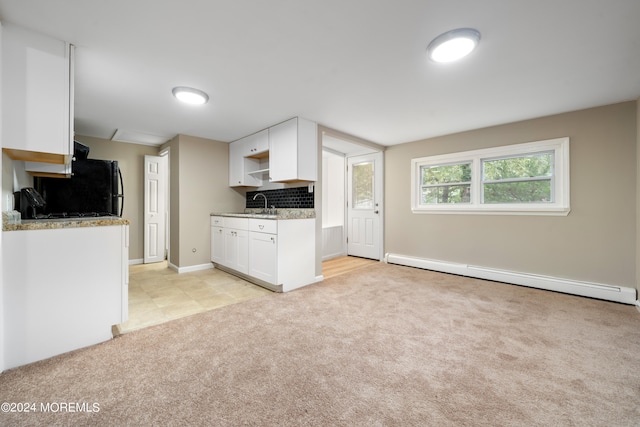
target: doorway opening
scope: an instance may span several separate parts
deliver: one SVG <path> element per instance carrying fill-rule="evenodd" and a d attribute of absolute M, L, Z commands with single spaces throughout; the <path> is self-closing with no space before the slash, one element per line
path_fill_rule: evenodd
<path fill-rule="evenodd" d="M 384 170 L 382 149 L 372 145 L 364 145 L 348 139 L 323 133 L 322 140 L 323 153 L 322 184 L 322 261 L 348 255 L 379 260 L 383 259 L 383 205 L 383 180 Z"/>

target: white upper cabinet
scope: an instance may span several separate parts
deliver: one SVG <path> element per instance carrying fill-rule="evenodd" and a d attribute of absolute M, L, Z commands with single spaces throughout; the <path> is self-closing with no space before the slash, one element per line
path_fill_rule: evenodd
<path fill-rule="evenodd" d="M 300 118 L 294 118 L 269 128 L 269 141 L 270 181 L 275 182 L 298 181 L 317 181 L 317 153 L 318 149 L 317 138 L 317 127 L 316 123 Z"/>
<path fill-rule="evenodd" d="M 236 141 L 230 143 L 229 156 L 230 186 L 245 186 L 260 187 L 265 182 L 317 181 L 317 124 L 308 120 L 299 118 L 294 118 Z"/>
<path fill-rule="evenodd" d="M 2 24 L 2 147 L 14 159 L 49 163 L 57 165 L 53 173 L 64 171 L 61 165 L 69 168 L 73 149 L 73 46 L 63 41 L 57 40 L 12 24 Z"/>
<path fill-rule="evenodd" d="M 250 137 L 246 137 L 229 144 L 229 185 L 233 187 L 236 186 L 258 186 L 262 185 L 262 181 L 260 174 L 256 174 L 256 171 L 260 170 L 264 164 L 263 159 L 252 158 L 247 155 L 255 145 Z"/>

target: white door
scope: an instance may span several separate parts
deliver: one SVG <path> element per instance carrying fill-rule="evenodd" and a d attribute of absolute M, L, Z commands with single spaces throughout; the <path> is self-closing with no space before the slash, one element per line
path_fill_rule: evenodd
<path fill-rule="evenodd" d="M 348 158 L 347 191 L 347 233 L 348 237 L 347 242 L 348 255 L 356 256 L 380 260 L 382 256 L 382 231 L 383 223 L 382 218 L 383 196 L 383 161 L 382 152 Z"/>
<path fill-rule="evenodd" d="M 145 185 L 144 196 L 144 263 L 150 263 L 161 262 L 165 260 L 165 231 L 166 199 L 165 194 L 166 188 L 167 160 L 166 156 L 155 156 L 145 155 L 145 164 L 144 181 Z"/>

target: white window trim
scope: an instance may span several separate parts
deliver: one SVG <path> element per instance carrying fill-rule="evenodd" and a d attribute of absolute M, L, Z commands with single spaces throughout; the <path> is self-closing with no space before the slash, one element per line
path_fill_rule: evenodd
<path fill-rule="evenodd" d="M 546 215 L 567 216 L 570 211 L 570 196 L 569 137 L 559 138 L 491 148 L 411 159 L 411 208 L 413 213 L 426 214 L 483 214 L 506 215 Z M 482 182 L 481 177 L 481 160 L 505 156 L 523 155 L 543 151 L 554 151 L 554 174 L 553 185 L 554 202 L 548 203 L 496 204 L 482 204 L 480 200 Z M 445 204 L 420 204 L 420 167 L 465 162 L 472 162 L 471 203 Z"/>

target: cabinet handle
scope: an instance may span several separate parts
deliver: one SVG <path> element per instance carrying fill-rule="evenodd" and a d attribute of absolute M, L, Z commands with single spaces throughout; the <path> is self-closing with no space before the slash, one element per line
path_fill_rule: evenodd
<path fill-rule="evenodd" d="M 260 230 L 264 229 L 264 225 L 260 225 L 262 224 L 258 225 L 259 229 L 262 229 Z"/>
<path fill-rule="evenodd" d="M 271 241 L 275 244 L 275 238 L 273 237 L 271 237 Z"/>

